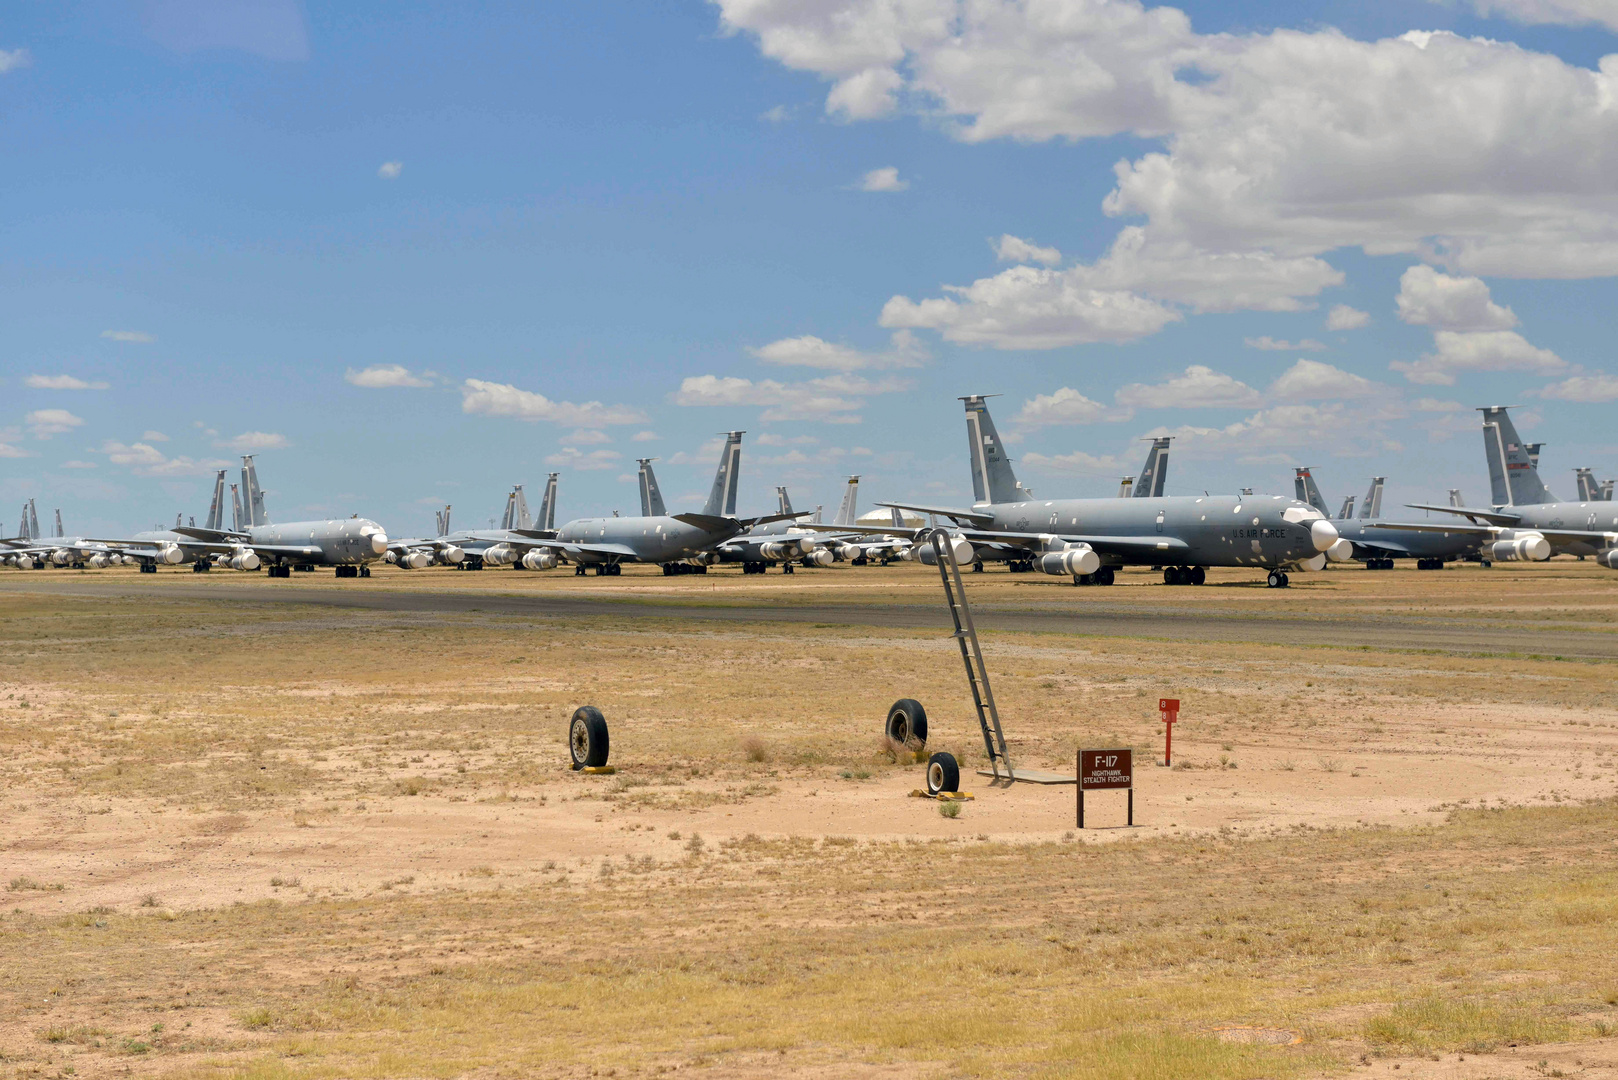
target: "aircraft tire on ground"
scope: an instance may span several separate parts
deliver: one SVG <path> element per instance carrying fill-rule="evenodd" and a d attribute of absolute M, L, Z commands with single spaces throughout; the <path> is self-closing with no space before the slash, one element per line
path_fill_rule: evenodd
<path fill-rule="evenodd" d="M 1267 585 L 1271 588 L 1278 588 L 1283 587 L 1283 582 L 1284 576 L 1279 570 L 1271 570 L 1268 575 L 1267 580 Z"/>
<path fill-rule="evenodd" d="M 1201 586 L 1205 584 L 1206 580 L 1206 572 L 1205 568 L 1198 566 L 1190 570 L 1190 584 L 1197 586 Z"/>
<path fill-rule="evenodd" d="M 984 570 L 984 565 L 980 558 L 973 561 L 972 571 L 975 573 L 982 573 Z"/>
<path fill-rule="evenodd" d="M 928 729 L 926 712 L 920 702 L 913 699 L 899 699 L 890 707 L 885 724 L 885 732 L 888 738 L 913 750 L 925 749 Z"/>
<path fill-rule="evenodd" d="M 369 578 L 371 575 L 371 569 L 367 566 L 361 566 L 358 571 L 358 576 L 364 578 Z"/>
<path fill-rule="evenodd" d="M 1110 586 L 1114 584 L 1115 573 L 1113 568 L 1108 566 L 1103 566 L 1092 575 L 1097 585 Z"/>
<path fill-rule="evenodd" d="M 960 776 L 958 763 L 952 754 L 945 752 L 939 752 L 931 755 L 928 762 L 926 778 L 928 795 L 937 795 L 944 792 L 957 792 L 959 788 L 959 780 Z"/>
<path fill-rule="evenodd" d="M 588 767 L 601 767 L 607 764 L 609 753 L 609 732 L 604 716 L 598 708 L 589 705 L 577 708 L 570 721 L 569 736 L 569 745 L 572 767 L 575 771 Z"/>

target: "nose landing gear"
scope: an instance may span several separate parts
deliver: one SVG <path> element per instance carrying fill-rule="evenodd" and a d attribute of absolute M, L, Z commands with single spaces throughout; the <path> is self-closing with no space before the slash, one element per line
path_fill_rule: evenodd
<path fill-rule="evenodd" d="M 1267 584 L 1269 588 L 1285 588 L 1289 587 L 1289 577 L 1285 572 L 1278 570 L 1273 570 L 1268 573 Z"/>

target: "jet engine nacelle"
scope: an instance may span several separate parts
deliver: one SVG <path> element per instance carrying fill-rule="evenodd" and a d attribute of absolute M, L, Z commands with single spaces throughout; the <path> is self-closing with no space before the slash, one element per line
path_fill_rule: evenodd
<path fill-rule="evenodd" d="M 390 565 L 398 564 L 400 557 L 400 553 L 390 550 L 383 555 L 383 561 Z"/>
<path fill-rule="evenodd" d="M 103 568 L 109 565 L 107 556 L 100 553 L 96 553 L 86 560 L 86 565 L 90 567 L 98 569 Z"/>
<path fill-rule="evenodd" d="M 1353 543 L 1346 538 L 1340 538 L 1326 550 L 1326 558 L 1333 562 L 1346 562 L 1351 560 L 1353 556 Z"/>
<path fill-rule="evenodd" d="M 971 544 L 959 536 L 950 538 L 947 545 L 956 565 L 969 565 L 975 561 L 975 550 Z M 918 543 L 912 550 L 915 559 L 925 565 L 934 566 L 938 565 L 935 551 L 931 542 L 925 540 Z"/>
<path fill-rule="evenodd" d="M 1074 575 L 1084 575 L 1094 573 L 1101 565 L 1099 555 L 1087 545 L 1077 543 L 1060 552 L 1049 552 L 1039 557 L 1038 568 L 1046 574 L 1067 576 Z"/>
<path fill-rule="evenodd" d="M 690 557 L 689 561 L 697 565 L 704 566 L 710 566 L 720 562 L 721 557 L 717 551 L 710 550 L 707 550 L 696 553 Z"/>
<path fill-rule="evenodd" d="M 776 561 L 790 558 L 796 553 L 794 548 L 780 542 L 770 542 L 761 545 L 759 549 L 760 554 L 764 559 Z"/>
<path fill-rule="evenodd" d="M 521 564 L 525 569 L 534 571 L 554 569 L 558 564 L 558 559 L 554 552 L 543 549 L 531 549 L 522 556 Z"/>
<path fill-rule="evenodd" d="M 1597 555 L 1596 559 L 1599 564 L 1610 569 L 1618 569 L 1618 548 L 1612 548 Z"/>
<path fill-rule="evenodd" d="M 410 569 L 421 569 L 431 565 L 432 557 L 426 552 L 418 550 L 411 550 L 399 555 L 396 562 L 401 568 Z"/>
<path fill-rule="evenodd" d="M 73 560 L 73 553 L 67 550 L 60 549 L 52 552 L 49 558 L 50 562 L 57 566 L 68 566 Z"/>
<path fill-rule="evenodd" d="M 1540 534 L 1527 534 L 1508 541 L 1504 540 L 1496 542 L 1489 547 L 1493 561 L 1543 561 L 1549 558 L 1551 553 L 1551 544 Z"/>
<path fill-rule="evenodd" d="M 863 554 L 863 549 L 857 545 L 851 544 L 839 544 L 833 550 L 834 557 L 839 560 L 852 562 Z"/>
<path fill-rule="evenodd" d="M 456 565 L 462 562 L 466 556 L 464 550 L 454 545 L 448 545 L 438 549 L 436 556 L 438 561 L 445 565 Z"/>
<path fill-rule="evenodd" d="M 515 551 L 510 547 L 504 544 L 496 544 L 485 549 L 482 556 L 483 564 L 491 566 L 502 566 L 515 562 L 517 557 Z"/>
<path fill-rule="evenodd" d="M 831 566 L 836 560 L 830 551 L 823 549 L 809 551 L 803 558 L 803 562 L 807 565 L 822 567 Z"/>
<path fill-rule="evenodd" d="M 243 549 L 235 552 L 230 558 L 228 564 L 231 569 L 243 571 L 253 571 L 260 567 L 261 561 L 256 552 L 249 549 Z"/>

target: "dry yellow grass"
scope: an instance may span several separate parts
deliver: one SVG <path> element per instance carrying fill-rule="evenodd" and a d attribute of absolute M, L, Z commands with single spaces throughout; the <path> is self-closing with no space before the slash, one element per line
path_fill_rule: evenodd
<path fill-rule="evenodd" d="M 927 701 L 939 742 L 970 756 L 974 739 L 951 643 L 930 632 L 774 625 L 689 627 L 610 615 L 576 622 L 478 613 L 451 616 L 214 604 L 189 594 L 131 602 L 24 595 L 7 579 L 0 603 L 0 742 L 10 911 L 0 917 L 0 1054 L 17 1075 L 259 1077 L 651 1074 L 676 1068 L 732 1075 L 1302 1076 L 1332 1073 L 1365 1055 L 1492 1054 L 1517 1044 L 1604 1038 L 1618 1029 L 1618 876 L 1611 868 L 1615 717 L 1609 663 L 1515 660 L 1509 680 L 1493 658 L 1226 644 L 1176 646 L 1186 771 L 1154 777 L 1153 813 L 1186 784 L 1186 814 L 1241 784 L 1337 792 L 1414 753 L 1444 769 L 1496 773 L 1525 754 L 1566 765 L 1523 806 L 1454 798 L 1412 827 L 1310 828 L 1307 821 L 1107 843 L 1003 824 L 1013 794 L 990 792 L 910 839 L 902 794 L 918 767 L 876 747 L 880 715 L 901 694 Z M 992 634 L 985 644 L 1017 752 L 1028 764 L 1069 764 L 1077 742 L 1155 744 L 1163 646 L 1142 640 Z M 561 768 L 565 715 L 588 700 L 611 718 L 617 777 L 583 779 Z M 1421 600 L 1538 618 L 1510 580 L 1457 573 L 1416 580 Z M 1544 605 L 1565 622 L 1609 622 L 1615 593 L 1582 567 L 1543 578 Z M 881 817 L 881 829 L 818 832 L 797 822 L 799 807 L 829 799 Z M 910 569 L 829 586 L 860 604 L 931 584 Z M 1322 575 L 1326 591 L 1286 603 L 1371 605 L 1371 583 Z M 1467 712 L 1534 717 L 1487 748 Z M 1230 1024 L 1298 1033 L 1297 1046 L 1224 1041 Z M 432 587 L 491 589 L 491 574 L 440 575 Z M 424 835 L 439 854 L 419 866 L 398 853 Z M 1168 603 L 1249 603 L 1165 588 Z M 577 589 L 555 577 L 520 580 L 523 589 Z M 1022 586 L 985 574 L 984 599 Z"/>

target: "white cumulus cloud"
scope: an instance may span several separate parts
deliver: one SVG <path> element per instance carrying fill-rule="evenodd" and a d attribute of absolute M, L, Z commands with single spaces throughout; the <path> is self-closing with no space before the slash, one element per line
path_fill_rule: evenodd
<path fill-rule="evenodd" d="M 25 418 L 25 424 L 37 439 L 47 439 L 54 435 L 70 432 L 83 425 L 86 421 L 65 409 L 42 409 L 29 412 Z"/>
<path fill-rule="evenodd" d="M 163 442 L 170 441 L 168 436 L 160 431 L 154 430 L 147 430 L 141 435 L 141 440 L 147 442 Z"/>
<path fill-rule="evenodd" d="M 1294 343 L 1283 339 L 1279 340 L 1266 335 L 1265 336 L 1244 338 L 1244 343 L 1249 347 L 1267 351 L 1317 351 L 1324 350 L 1327 346 L 1316 340 L 1305 338 Z"/>
<path fill-rule="evenodd" d="M 1551 24 L 1573 26 L 1588 24 L 1598 24 L 1618 32 L 1618 6 L 1610 0 L 1470 0 L 1472 8 L 1482 17 L 1496 16 L 1525 24 Z"/>
<path fill-rule="evenodd" d="M 615 468 L 623 455 L 609 450 L 597 450 L 586 453 L 570 446 L 544 458 L 544 463 L 548 465 L 586 471 Z"/>
<path fill-rule="evenodd" d="M 1481 331 L 1469 332 L 1440 330 L 1434 333 L 1435 349 L 1413 362 L 1392 361 L 1389 368 L 1401 372 L 1410 382 L 1427 385 L 1453 385 L 1458 373 L 1517 371 L 1543 375 L 1554 375 L 1567 370 L 1567 363 L 1550 350 L 1535 347 L 1514 331 Z"/>
<path fill-rule="evenodd" d="M 0 50 L 0 74 L 4 74 L 17 69 L 28 66 L 31 62 L 31 55 L 27 49 L 22 48 L 11 50 Z"/>
<path fill-rule="evenodd" d="M 1132 415 L 1129 410 L 1119 410 L 1090 399 L 1075 389 L 1063 387 L 1050 394 L 1042 394 L 1026 401 L 1014 419 L 1019 425 L 1038 426 L 1057 424 L 1081 424 L 1097 422 L 1125 420 Z"/>
<path fill-rule="evenodd" d="M 1181 375 L 1157 384 L 1128 384 L 1118 390 L 1115 396 L 1119 404 L 1144 408 L 1171 408 L 1254 407 L 1263 400 L 1258 391 L 1234 378 L 1201 365 L 1191 365 Z"/>
<path fill-rule="evenodd" d="M 909 189 L 909 182 L 900 178 L 896 167 L 889 166 L 871 170 L 863 175 L 859 183 L 859 189 L 866 192 L 883 193 L 900 192 Z"/>
<path fill-rule="evenodd" d="M 1271 385 L 1269 392 L 1272 397 L 1285 400 L 1316 400 L 1361 398 L 1388 391 L 1388 388 L 1329 364 L 1301 358 Z"/>
<path fill-rule="evenodd" d="M 564 446 L 600 445 L 612 442 L 610 436 L 600 429 L 596 428 L 580 428 L 572 431 L 563 436 L 559 441 Z"/>
<path fill-rule="evenodd" d="M 1618 400 L 1618 378 L 1601 372 L 1588 375 L 1575 376 L 1550 385 L 1539 391 L 1541 397 L 1580 402 L 1606 402 Z"/>
<path fill-rule="evenodd" d="M 466 379 L 461 387 L 463 413 L 512 418 L 533 422 L 546 421 L 573 428 L 643 423 L 648 418 L 639 410 L 628 406 L 608 405 L 595 401 L 580 404 L 553 401 L 538 393 L 519 389 L 514 386 L 475 379 Z"/>
<path fill-rule="evenodd" d="M 631 438 L 631 442 L 642 442 L 657 441 L 660 437 L 655 431 L 647 430 L 643 430 L 635 433 Z"/>
<path fill-rule="evenodd" d="M 1439 330 L 1467 331 L 1509 330 L 1519 324 L 1514 312 L 1493 302 L 1489 286 L 1476 276 L 1456 277 L 1439 272 L 1428 266 L 1418 265 L 1409 268 L 1401 277 L 1401 286 L 1396 302 L 1400 320 L 1412 324 L 1429 326 Z"/>
<path fill-rule="evenodd" d="M 367 388 L 392 388 L 401 387 L 416 388 L 432 386 L 431 381 L 415 374 L 402 365 L 371 365 L 362 370 L 347 369 L 344 376 L 345 381 L 355 386 Z"/>
<path fill-rule="evenodd" d="M 785 383 L 774 380 L 752 380 L 731 376 L 702 375 L 685 378 L 670 400 L 680 406 L 757 406 L 766 408 L 760 419 L 767 421 L 810 420 L 832 423 L 858 423 L 862 419 L 856 412 L 868 396 L 908 389 L 910 383 L 891 377 L 875 381 L 852 375 L 839 374 L 797 383 Z"/>
<path fill-rule="evenodd" d="M 1327 330 L 1335 332 L 1352 330 L 1362 328 L 1371 322 L 1371 317 L 1368 312 L 1362 311 L 1345 304 L 1336 304 L 1329 310 L 1325 325 Z"/>
<path fill-rule="evenodd" d="M 1063 257 L 1057 248 L 1039 246 L 1030 241 L 1004 233 L 999 239 L 990 242 L 998 260 L 1003 262 L 1038 263 L 1048 266 L 1057 266 Z"/>
<path fill-rule="evenodd" d="M 152 477 L 178 477 L 206 475 L 229 466 L 230 462 L 215 459 L 197 460 L 184 456 L 170 458 L 147 442 L 139 441 L 129 444 L 110 440 L 103 443 L 101 449 L 112 464 L 129 468 L 138 475 Z"/>
<path fill-rule="evenodd" d="M 379 166 L 377 173 L 378 177 L 383 179 L 390 180 L 396 179 L 402 174 L 403 164 L 401 161 L 388 161 Z"/>
<path fill-rule="evenodd" d="M 156 339 L 154 335 L 143 331 L 123 330 L 106 330 L 101 333 L 101 337 L 115 341 L 129 343 L 155 343 Z"/>
<path fill-rule="evenodd" d="M 892 335 L 890 348 L 882 352 L 868 352 L 829 342 L 812 335 L 778 340 L 748 352 L 762 362 L 786 366 L 800 366 L 846 372 L 868 369 L 920 367 L 930 356 L 924 345 L 909 330 L 899 330 Z"/>
<path fill-rule="evenodd" d="M 284 434 L 250 431 L 238 435 L 224 441 L 215 443 L 217 447 L 230 449 L 240 453 L 245 453 L 284 448 L 291 444 Z"/>
<path fill-rule="evenodd" d="M 1065 454 L 1049 455 L 1031 451 L 1022 456 L 1021 462 L 1037 470 L 1051 474 L 1088 476 L 1117 474 L 1123 466 L 1121 460 L 1113 455 L 1095 455 L 1082 451 L 1073 451 Z"/>
<path fill-rule="evenodd" d="M 26 386 L 36 389 L 67 390 L 102 390 L 111 388 L 109 383 L 102 381 L 89 382 L 67 374 L 53 375 L 30 374 L 24 381 Z"/>

